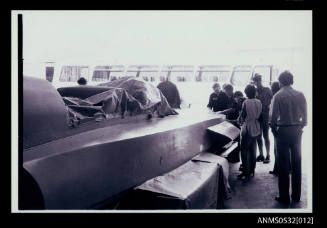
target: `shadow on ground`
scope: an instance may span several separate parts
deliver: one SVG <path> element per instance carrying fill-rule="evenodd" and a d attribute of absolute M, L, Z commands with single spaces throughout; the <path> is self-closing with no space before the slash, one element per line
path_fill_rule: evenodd
<path fill-rule="evenodd" d="M 231 189 L 231 194 L 232 198 L 225 201 L 225 209 L 271 209 L 288 208 L 274 200 L 275 196 L 278 196 L 278 177 L 274 176 L 268 172 L 273 169 L 273 160 L 268 164 L 264 164 L 261 162 L 257 162 L 256 172 L 254 177 L 250 177 L 247 181 L 237 180 L 237 175 L 240 173 L 239 168 L 240 163 L 230 163 L 230 174 L 229 178 Z M 307 181 L 306 174 L 303 174 L 302 181 L 302 192 L 301 201 L 298 203 L 292 203 L 289 208 L 307 208 Z"/>

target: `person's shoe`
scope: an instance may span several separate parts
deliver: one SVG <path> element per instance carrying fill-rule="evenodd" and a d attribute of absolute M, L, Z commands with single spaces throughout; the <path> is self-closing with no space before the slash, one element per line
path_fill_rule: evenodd
<path fill-rule="evenodd" d="M 298 197 L 294 198 L 292 196 L 292 202 L 296 203 L 300 202 L 300 198 L 296 198 Z"/>
<path fill-rule="evenodd" d="M 243 171 L 242 173 L 237 176 L 238 179 L 243 180 L 247 179 L 249 176 L 249 175 L 244 173 Z"/>
<path fill-rule="evenodd" d="M 270 163 L 270 157 L 267 156 L 266 159 L 264 159 L 263 163 Z"/>
<path fill-rule="evenodd" d="M 274 174 L 272 175 L 278 176 L 277 172 L 273 171 L 269 171 L 269 174 Z"/>
<path fill-rule="evenodd" d="M 227 191 L 225 196 L 225 200 L 228 200 L 232 198 L 232 195 L 230 189 L 227 190 L 229 191 Z"/>
<path fill-rule="evenodd" d="M 239 171 L 243 171 L 244 168 L 242 163 L 239 168 Z"/>
<path fill-rule="evenodd" d="M 286 205 L 290 205 L 290 200 L 284 199 L 280 197 L 275 197 L 275 200 L 278 201 L 278 202 Z"/>
<path fill-rule="evenodd" d="M 258 162 L 264 161 L 264 157 L 261 155 L 259 155 L 256 160 Z"/>

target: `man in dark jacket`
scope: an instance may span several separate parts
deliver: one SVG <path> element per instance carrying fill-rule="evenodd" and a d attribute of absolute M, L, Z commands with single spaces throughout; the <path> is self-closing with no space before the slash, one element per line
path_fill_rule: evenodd
<path fill-rule="evenodd" d="M 169 104 L 172 108 L 176 108 L 180 109 L 181 101 L 180 95 L 176 85 L 170 81 L 169 77 L 167 77 L 166 81 L 159 83 L 159 85 L 157 87 L 162 93 L 166 98 Z"/>
<path fill-rule="evenodd" d="M 227 96 L 226 103 L 227 101 L 227 108 L 220 112 L 221 113 L 226 115 L 227 120 L 229 120 L 233 122 L 236 121 L 239 116 L 239 112 L 237 109 L 237 103 L 235 99 L 234 98 L 234 89 L 232 85 L 227 83 L 223 85 L 223 91 Z"/>
<path fill-rule="evenodd" d="M 209 100 L 207 107 L 215 112 L 222 111 L 228 109 L 229 99 L 225 92 L 221 91 L 221 89 L 219 83 L 215 83 L 212 88 L 213 88 L 214 92 L 210 95 Z"/>
<path fill-rule="evenodd" d="M 243 102 L 246 100 L 241 91 L 236 91 L 234 94 L 234 99 L 236 103 L 236 111 L 238 115 L 237 115 L 238 117 L 240 113 L 242 108 Z"/>

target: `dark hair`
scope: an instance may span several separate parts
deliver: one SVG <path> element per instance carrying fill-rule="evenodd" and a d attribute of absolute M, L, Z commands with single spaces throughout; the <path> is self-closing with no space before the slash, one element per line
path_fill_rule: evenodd
<path fill-rule="evenodd" d="M 272 83 L 271 86 L 272 93 L 275 94 L 279 91 L 280 87 L 279 82 L 276 81 Z"/>
<path fill-rule="evenodd" d="M 247 85 L 244 91 L 246 95 L 249 99 L 255 98 L 256 91 L 255 86 L 254 86 L 250 84 L 248 85 Z"/>
<path fill-rule="evenodd" d="M 233 90 L 233 86 L 230 84 L 227 83 L 223 85 L 223 89 L 226 90 Z"/>
<path fill-rule="evenodd" d="M 281 84 L 287 86 L 292 85 L 293 83 L 293 76 L 289 71 L 285 71 L 280 74 L 278 79 Z"/>
<path fill-rule="evenodd" d="M 86 85 L 87 84 L 87 80 L 83 77 L 82 77 L 78 79 L 77 83 L 80 85 Z"/>
<path fill-rule="evenodd" d="M 252 80 L 255 82 L 263 81 L 262 80 L 262 76 L 259 74 L 257 73 L 253 76 Z"/>
<path fill-rule="evenodd" d="M 243 97 L 243 93 L 240 91 L 236 91 L 235 90 L 234 97 Z"/>
<path fill-rule="evenodd" d="M 220 88 L 220 84 L 218 83 L 214 83 L 212 87 L 214 90 L 217 86 L 218 87 Z"/>

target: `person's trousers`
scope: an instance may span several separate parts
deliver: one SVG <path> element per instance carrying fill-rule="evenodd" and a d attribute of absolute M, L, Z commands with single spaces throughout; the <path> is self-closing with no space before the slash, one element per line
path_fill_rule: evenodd
<path fill-rule="evenodd" d="M 290 180 L 289 174 L 290 166 L 291 165 L 292 198 L 295 200 L 300 200 L 301 194 L 301 142 L 302 130 L 301 126 L 286 126 L 288 127 L 281 126 L 277 131 L 277 136 L 276 140 L 277 144 L 277 155 L 278 169 L 279 173 L 278 177 L 279 193 L 281 198 L 285 200 L 290 200 L 289 192 Z"/>
<path fill-rule="evenodd" d="M 274 152 L 275 160 L 274 165 L 273 172 L 278 174 L 279 171 L 278 170 L 277 154 L 277 143 L 276 139 L 277 140 L 275 136 L 274 137 Z"/>
<path fill-rule="evenodd" d="M 268 125 L 269 119 L 269 110 L 267 113 L 267 111 L 263 113 L 262 114 L 262 119 L 260 122 L 261 132 L 259 136 L 257 138 L 258 148 L 259 146 L 259 152 L 260 156 L 264 156 L 263 153 L 263 143 L 264 145 L 265 143 L 266 152 L 267 152 L 266 156 L 269 157 L 270 155 L 270 148 L 269 131 L 269 123 Z M 264 143 L 263 142 L 264 140 Z"/>
<path fill-rule="evenodd" d="M 278 168 L 277 153 L 277 139 L 275 135 L 274 138 L 274 153 L 275 159 L 273 171 L 275 173 L 278 175 L 279 171 Z M 289 173 L 291 173 L 291 160 L 289 160 Z"/>
<path fill-rule="evenodd" d="M 234 140 L 238 144 L 238 148 L 233 151 L 229 154 L 228 159 L 229 161 L 234 163 L 235 162 L 239 162 L 240 160 L 240 137 L 238 137 L 238 138 Z M 240 129 L 241 128 L 239 124 L 238 125 L 237 121 L 233 120 L 228 120 L 227 118 L 227 121 L 234 125 L 236 127 Z"/>
<path fill-rule="evenodd" d="M 242 133 L 241 136 L 241 158 L 243 166 L 243 172 L 246 174 L 250 174 L 253 172 L 254 172 L 256 165 L 256 143 L 257 137 L 253 137 L 246 133 Z"/>

